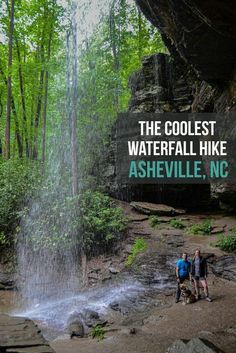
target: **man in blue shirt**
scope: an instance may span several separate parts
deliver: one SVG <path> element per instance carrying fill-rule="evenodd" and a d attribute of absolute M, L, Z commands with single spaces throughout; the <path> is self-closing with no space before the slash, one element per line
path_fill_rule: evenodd
<path fill-rule="evenodd" d="M 176 268 L 177 285 L 176 294 L 176 303 L 178 303 L 180 298 L 181 293 L 180 286 L 185 280 L 190 280 L 190 276 L 191 264 L 188 260 L 188 258 L 187 253 L 183 253 L 182 256 L 182 258 L 177 261 Z"/>

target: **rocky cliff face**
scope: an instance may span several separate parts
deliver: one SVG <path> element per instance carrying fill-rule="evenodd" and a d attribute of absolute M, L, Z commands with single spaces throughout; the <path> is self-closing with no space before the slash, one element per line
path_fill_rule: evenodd
<path fill-rule="evenodd" d="M 130 112 L 223 112 L 236 111 L 236 7 L 229 2 L 224 4 L 220 1 L 204 1 L 196 0 L 192 1 L 184 0 L 177 1 L 173 0 L 136 0 L 137 4 L 149 20 L 158 28 L 171 55 L 157 54 L 143 59 L 142 68 L 130 77 L 130 86 L 132 95 L 129 108 Z M 223 207 L 235 209 L 236 203 L 236 186 L 231 184 L 215 184 L 211 186 L 211 196 L 218 199 Z M 205 185 L 201 193 L 206 192 Z M 189 186 L 192 192 L 195 187 Z M 169 190 L 167 185 L 165 191 Z"/>
<path fill-rule="evenodd" d="M 180 62 L 184 63 L 185 69 L 192 78 L 194 99 L 192 106 L 192 112 L 213 112 L 236 111 L 236 105 L 236 5 L 229 1 L 223 3 L 219 0 L 214 1 L 190 0 L 136 0 L 137 4 L 146 16 L 158 29 L 161 32 L 163 40 L 177 66 L 179 66 Z"/>
<path fill-rule="evenodd" d="M 142 68 L 133 74 L 130 78 L 129 84 L 132 96 L 130 102 L 129 111 L 134 113 L 145 112 L 154 112 L 158 113 L 163 112 L 190 112 L 193 99 L 193 90 L 189 81 L 190 77 L 188 77 L 189 72 L 186 71 L 182 62 L 178 60 L 178 66 L 170 55 L 164 54 L 157 54 L 146 57 L 142 60 Z"/>
<path fill-rule="evenodd" d="M 236 7 L 230 2 L 192 0 L 136 0 L 137 4 L 146 16 L 159 30 L 170 54 L 156 54 L 142 59 L 142 68 L 131 76 L 129 84 L 131 91 L 131 98 L 128 111 L 136 113 L 141 112 L 221 112 L 236 112 Z M 139 185 L 135 186 L 119 185 L 115 182 L 115 167 L 113 173 L 109 175 L 108 188 L 112 195 L 127 201 L 134 200 L 171 203 L 172 205 L 196 208 L 219 203 L 223 207 L 229 209 L 236 209 L 236 184 L 186 185 Z M 114 155 L 114 147 L 110 155 Z"/>
<path fill-rule="evenodd" d="M 195 72 L 199 79 L 220 87 L 227 86 L 232 81 L 235 68 L 236 52 L 236 24 L 235 20 L 236 16 L 236 8 L 232 1 L 210 0 L 208 1 L 198 0 L 137 0 L 135 1 L 146 16 L 160 31 L 164 41 L 172 56 L 180 58 Z"/>
<path fill-rule="evenodd" d="M 186 66 L 181 60 L 173 59 L 170 55 L 164 54 L 156 54 L 143 58 L 142 63 L 142 68 L 133 74 L 130 78 L 129 84 L 131 91 L 131 98 L 129 107 L 129 111 L 134 113 L 145 112 L 191 112 L 194 96 L 195 82 L 191 75 L 191 70 L 186 70 Z M 122 185 L 117 183 L 115 177 L 116 171 L 114 167 L 115 161 L 115 152 L 116 150 L 114 140 L 110 145 L 110 149 L 106 161 L 105 170 L 103 174 L 105 178 L 106 190 L 113 196 L 126 201 L 146 201 L 160 203 L 166 203 L 174 206 L 185 207 L 189 209 L 204 208 L 209 207 L 212 203 L 209 185 L 185 185 L 171 184 L 167 185 L 161 184 L 138 184 Z"/>

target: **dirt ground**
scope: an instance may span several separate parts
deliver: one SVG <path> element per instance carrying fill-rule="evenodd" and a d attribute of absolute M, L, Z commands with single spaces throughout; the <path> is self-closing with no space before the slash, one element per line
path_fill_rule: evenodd
<path fill-rule="evenodd" d="M 57 353 L 143 353 L 165 353 L 168 347 L 177 339 L 189 339 L 196 336 L 208 339 L 221 349 L 226 353 L 236 353 L 236 283 L 224 280 L 216 277 L 210 272 L 208 279 L 210 294 L 213 300 L 211 303 L 202 299 L 195 303 L 183 306 L 181 302 L 176 304 L 174 299 L 174 295 L 166 296 L 163 293 L 163 307 L 154 307 L 151 313 L 144 315 L 141 325 L 134 322 L 128 326 L 112 325 L 106 329 L 105 339 L 99 342 L 95 339 L 89 338 L 73 338 L 72 340 L 66 335 L 59 337 L 50 344 Z M 156 229 L 150 227 L 148 220 L 137 221 L 137 215 L 127 205 L 123 204 L 126 213 L 131 219 L 136 220 L 131 227 L 131 233 L 137 231 L 141 234 L 146 234 L 145 238 L 148 242 L 150 247 L 155 247 L 160 242 L 159 235 L 162 229 L 169 229 L 168 223 L 164 223 Z M 217 235 L 203 236 L 196 236 L 184 235 L 184 244 L 183 249 L 192 254 L 197 247 L 202 251 L 212 253 L 219 256 L 225 253 L 214 246 L 217 239 Z M 231 228 L 236 226 L 236 217 L 225 217 L 221 214 L 198 215 L 184 215 L 186 225 L 202 222 L 206 217 L 212 220 L 214 227 L 223 228 L 225 232 L 229 232 Z M 137 333 L 133 334 L 130 333 L 130 328 L 135 328 Z"/>
<path fill-rule="evenodd" d="M 105 339 L 98 341 L 90 337 L 70 339 L 69 335 L 60 336 L 50 343 L 57 353 L 165 353 L 168 347 L 177 339 L 190 339 L 197 336 L 207 339 L 212 342 L 226 353 L 236 353 L 236 283 L 219 278 L 210 272 L 208 279 L 210 294 L 213 300 L 210 304 L 204 298 L 193 304 L 183 306 L 181 302 L 175 304 L 174 292 L 158 294 L 157 301 L 163 305 L 154 305 L 142 313 L 141 317 L 134 317 L 125 324 L 114 314 L 114 322 L 105 328 Z M 150 250 L 155 252 L 163 243 L 162 232 L 173 230 L 168 221 L 163 221 L 155 228 L 151 228 L 147 217 L 134 212 L 127 203 L 120 203 L 129 219 L 129 233 L 125 242 L 130 246 L 137 237 L 143 236 L 147 242 Z M 188 235 L 183 230 L 181 236 L 184 241 L 182 246 L 174 250 L 180 253 L 184 250 L 192 255 L 197 247 L 204 253 L 214 253 L 217 257 L 226 254 L 215 246 L 217 239 L 217 234 L 212 234 L 208 236 Z M 236 226 L 236 217 L 231 217 L 220 214 L 193 214 L 180 217 L 187 226 L 201 222 L 205 219 L 212 219 L 213 229 L 223 230 L 226 235 L 232 228 Z M 13 309 L 19 309 L 20 302 L 17 292 L 0 291 L 0 312 L 8 312 Z M 123 253 L 112 258 L 113 262 L 121 271 L 124 266 L 126 255 Z M 129 332 L 135 327 L 135 335 Z M 143 263 L 145 264 L 145 254 L 143 254 Z M 96 264 L 96 258 L 90 265 Z M 103 262 L 98 260 L 100 267 Z"/>
<path fill-rule="evenodd" d="M 173 296 L 167 300 L 173 302 L 171 307 L 160 309 L 161 308 L 154 309 L 152 315 L 145 319 L 141 327 L 134 326 L 137 331 L 134 335 L 130 334 L 130 330 L 133 326 L 127 327 L 119 327 L 117 331 L 107 333 L 105 339 L 99 342 L 95 339 L 87 338 L 80 339 L 74 337 L 71 341 L 68 336 L 61 337 L 50 344 L 55 349 L 57 353 L 95 353 L 124 353 L 122 352 L 142 353 L 147 352 L 152 353 L 164 353 L 168 347 L 176 339 L 189 339 L 193 337 L 198 336 L 209 339 L 227 353 L 236 353 L 236 336 L 227 335 L 226 328 L 231 332 L 230 327 L 234 327 L 234 331 L 236 334 L 236 284 L 216 278 L 211 275 L 209 279 L 209 285 L 213 302 L 209 303 L 203 299 L 191 305 L 182 305 L 182 303 L 175 304 Z"/>

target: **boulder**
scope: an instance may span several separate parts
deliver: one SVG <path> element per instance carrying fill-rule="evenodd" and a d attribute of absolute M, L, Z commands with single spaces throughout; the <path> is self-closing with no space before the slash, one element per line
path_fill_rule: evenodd
<path fill-rule="evenodd" d="M 148 216 L 142 215 L 138 213 L 136 214 L 132 214 L 128 216 L 128 220 L 131 222 L 141 222 L 147 220 L 148 220 Z"/>
<path fill-rule="evenodd" d="M 85 324 L 81 313 L 77 312 L 73 312 L 69 317 L 67 321 L 67 331 L 69 334 L 71 339 L 74 337 L 84 337 L 85 333 Z"/>
<path fill-rule="evenodd" d="M 213 229 L 211 230 L 211 234 L 216 234 L 223 233 L 224 232 L 224 228 L 226 227 L 220 226 L 213 226 Z"/>
<path fill-rule="evenodd" d="M 115 274 L 114 275 L 119 273 L 120 271 L 120 270 L 114 267 L 109 267 L 109 271 L 111 274 Z"/>
<path fill-rule="evenodd" d="M 186 213 L 184 212 L 186 211 L 182 209 L 178 209 L 162 204 L 157 204 L 146 202 L 136 202 L 134 201 L 129 204 L 138 211 L 142 213 L 150 215 L 167 216 L 174 216 L 178 215 Z"/>
<path fill-rule="evenodd" d="M 0 290 L 10 290 L 15 289 L 15 278 L 14 274 L 5 272 L 0 272 Z"/>
<path fill-rule="evenodd" d="M 215 259 L 211 265 L 212 266 L 212 270 L 215 275 L 231 281 L 236 281 L 236 255 L 225 255 Z"/>
<path fill-rule="evenodd" d="M 76 337 L 83 337 L 89 333 L 92 327 L 96 327 L 98 325 L 104 326 L 107 324 L 107 320 L 103 317 L 100 316 L 99 313 L 93 310 L 87 308 L 80 312 L 73 312 L 69 317 L 67 321 L 67 331 L 69 334 L 71 338 Z"/>
<path fill-rule="evenodd" d="M 186 340 L 179 340 L 175 341 L 171 347 L 169 347 L 166 353 L 224 353 L 224 352 L 209 341 L 198 338 L 194 338 L 188 341 Z"/>
<path fill-rule="evenodd" d="M 0 314 L 0 352 L 9 353 L 55 353 L 53 349 L 49 345 L 42 335 L 41 332 L 37 326 L 33 321 L 26 318 L 18 317 L 13 317 L 6 315 Z"/>
<path fill-rule="evenodd" d="M 82 322 L 78 320 L 68 325 L 68 332 L 70 336 L 71 340 L 74 337 L 84 337 L 85 333 L 84 327 Z"/>
<path fill-rule="evenodd" d="M 20 347 L 7 349 L 4 353 L 50 353 L 54 352 L 49 346 L 45 346 L 39 345 L 41 346 L 25 347 Z"/>
<path fill-rule="evenodd" d="M 83 312 L 83 318 L 85 323 L 87 327 L 94 327 L 98 325 L 103 326 L 104 326 L 107 324 L 107 320 L 103 317 L 97 312 L 93 310 L 89 309 L 85 309 Z"/>
<path fill-rule="evenodd" d="M 171 347 L 169 347 L 166 353 L 187 353 L 186 346 L 187 341 L 182 340 L 178 340 L 176 341 L 175 341 Z"/>

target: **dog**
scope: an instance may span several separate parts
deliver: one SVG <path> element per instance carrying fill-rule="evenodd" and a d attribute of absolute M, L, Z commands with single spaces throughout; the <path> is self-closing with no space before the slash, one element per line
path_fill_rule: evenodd
<path fill-rule="evenodd" d="M 194 294 L 192 293 L 190 289 L 187 288 L 184 284 L 180 284 L 181 294 L 181 295 L 183 298 L 183 305 L 195 303 L 196 302 L 196 298 Z"/>

